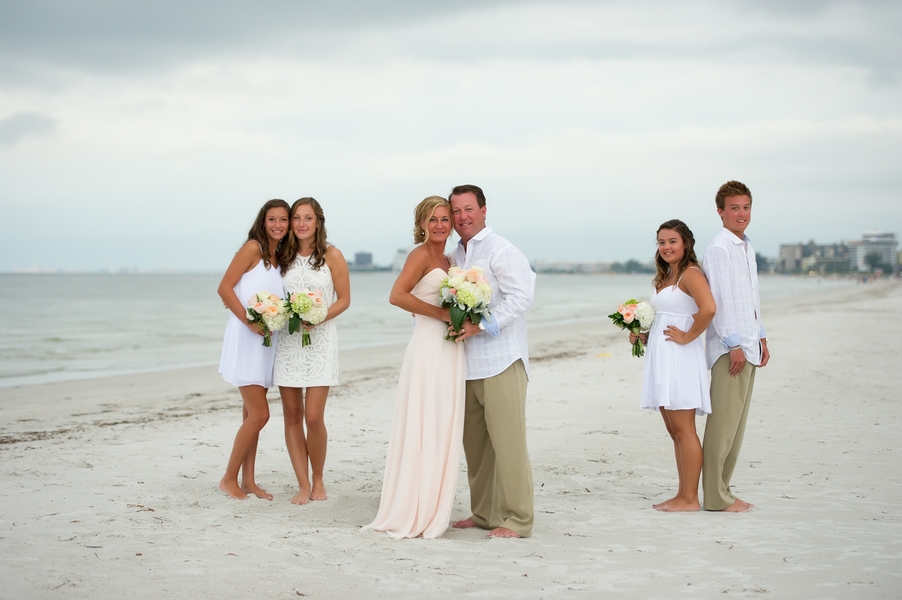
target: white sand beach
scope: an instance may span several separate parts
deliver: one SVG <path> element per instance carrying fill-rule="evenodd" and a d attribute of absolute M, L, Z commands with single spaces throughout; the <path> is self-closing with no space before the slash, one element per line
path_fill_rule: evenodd
<path fill-rule="evenodd" d="M 0 389 L 0 552 L 3 598 L 451 598 L 898 598 L 902 592 L 902 367 L 902 283 L 895 280 L 799 297 L 763 308 L 773 360 L 759 372 L 734 491 L 756 507 L 748 514 L 664 514 L 650 507 L 676 490 L 673 450 L 658 413 L 638 409 L 642 361 L 632 358 L 624 335 L 606 320 L 530 330 L 531 374 L 527 412 L 537 509 L 534 537 L 522 540 L 485 540 L 482 530 L 449 530 L 442 539 L 393 541 L 383 534 L 360 530 L 377 511 L 402 346 L 350 351 L 342 354 L 342 384 L 332 390 L 326 416 L 330 437 L 326 476 L 329 501 L 290 505 L 295 483 L 284 446 L 277 389 L 270 392 L 271 420 L 261 434 L 256 479 L 276 500 L 233 501 L 216 490 L 240 419 L 240 395 L 220 379 L 214 367 Z M 469 516 L 466 477 L 462 465 L 453 519 Z"/>

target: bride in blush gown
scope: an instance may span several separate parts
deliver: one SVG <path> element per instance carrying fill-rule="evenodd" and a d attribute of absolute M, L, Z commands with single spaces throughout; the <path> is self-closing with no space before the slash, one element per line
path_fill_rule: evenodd
<path fill-rule="evenodd" d="M 452 229 L 450 207 L 444 198 L 433 196 L 423 200 L 415 209 L 414 241 L 420 244 L 410 254 L 391 291 L 389 302 L 415 315 L 415 326 L 402 363 L 379 509 L 375 520 L 366 527 L 385 532 L 395 539 L 416 537 L 439 538 L 448 527 L 460 469 L 464 412 L 464 345 L 445 340 L 450 319 L 447 309 L 441 309 L 439 290 L 450 266 L 449 258 L 443 253 Z"/>

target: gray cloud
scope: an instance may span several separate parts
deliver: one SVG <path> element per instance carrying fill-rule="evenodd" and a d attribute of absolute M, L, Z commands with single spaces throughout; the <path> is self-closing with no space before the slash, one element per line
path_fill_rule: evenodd
<path fill-rule="evenodd" d="M 13 2 L 4 0 L 0 5 L 0 46 L 7 59 L 29 57 L 52 63 L 86 69 L 114 69 L 177 62 L 219 52 L 227 48 L 267 46 L 275 39 L 288 34 L 296 36 L 327 30 L 349 30 L 398 24 L 481 8 L 514 4 L 517 0 L 460 0 L 450 3 L 440 0 L 333 0 L 327 3 L 313 2 L 263 1 L 250 5 L 212 1 L 183 2 L 179 0 L 116 2 L 93 0 L 75 3 L 47 0 L 32 2 Z"/>
<path fill-rule="evenodd" d="M 611 36 L 618 23 L 599 23 L 598 36 L 584 37 L 518 35 L 519 31 L 441 31 L 433 43 L 422 44 L 422 40 L 398 40 L 397 52 L 455 62 L 497 57 L 614 59 L 648 58 L 678 60 L 697 58 L 743 61 L 747 57 L 775 62 L 790 61 L 817 64 L 844 64 L 872 69 L 874 82 L 893 83 L 902 71 L 902 6 L 895 2 L 877 0 L 868 2 L 804 0 L 790 2 L 771 0 L 727 4 L 715 2 L 682 5 L 652 1 L 605 1 L 575 0 L 555 2 L 498 0 L 334 0 L 330 3 L 266 1 L 252 5 L 208 1 L 186 2 L 168 0 L 119 3 L 96 0 L 73 3 L 46 0 L 28 3 L 0 1 L 0 63 L 5 71 L 21 61 L 92 71 L 159 69 L 223 53 L 282 54 L 288 49 L 305 54 L 339 53 L 361 33 L 438 22 L 466 13 L 471 14 L 516 6 L 523 9 L 550 8 L 600 9 L 646 15 L 649 26 L 669 29 L 667 36 L 625 41 Z M 684 15 L 683 22 L 662 21 L 662 14 Z M 681 33 L 687 23 L 698 25 L 698 29 Z"/>
<path fill-rule="evenodd" d="M 6 145 L 11 146 L 15 144 L 25 137 L 35 135 L 44 135 L 53 131 L 55 127 L 55 120 L 37 113 L 21 112 L 12 115 L 4 119 L 0 120 L 0 145 Z"/>

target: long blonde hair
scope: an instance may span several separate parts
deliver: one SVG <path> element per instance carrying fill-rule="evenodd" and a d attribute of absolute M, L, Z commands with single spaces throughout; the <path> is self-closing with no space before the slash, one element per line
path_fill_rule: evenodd
<path fill-rule="evenodd" d="M 414 215 L 415 221 L 413 230 L 415 243 L 420 244 L 426 241 L 428 235 L 422 224 L 429 220 L 439 206 L 447 207 L 450 213 L 450 203 L 445 198 L 438 196 L 430 196 L 421 201 L 416 207 L 414 211 Z"/>

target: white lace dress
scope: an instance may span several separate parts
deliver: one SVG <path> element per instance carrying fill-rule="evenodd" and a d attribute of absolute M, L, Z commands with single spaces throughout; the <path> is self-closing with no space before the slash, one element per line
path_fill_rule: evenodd
<path fill-rule="evenodd" d="M 317 326 L 310 331 L 311 345 L 302 348 L 302 331 L 289 335 L 285 329 L 280 336 L 276 345 L 273 379 L 274 385 L 299 388 L 337 385 L 339 376 L 337 331 L 334 320 L 329 320 Z M 307 289 L 321 289 L 327 306 L 331 306 L 335 300 L 335 292 L 330 268 L 325 264 L 316 271 L 310 264 L 310 257 L 298 255 L 283 277 L 283 286 L 286 298 L 292 293 Z"/>

